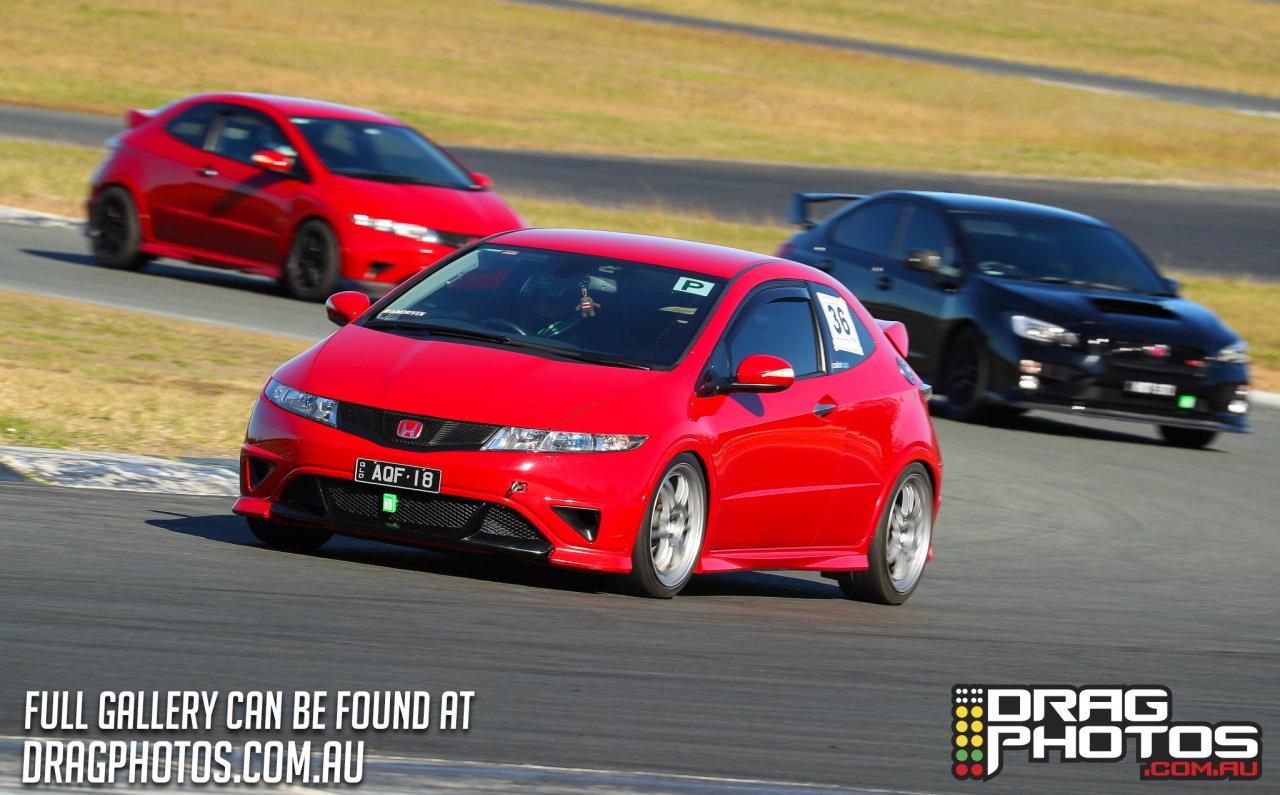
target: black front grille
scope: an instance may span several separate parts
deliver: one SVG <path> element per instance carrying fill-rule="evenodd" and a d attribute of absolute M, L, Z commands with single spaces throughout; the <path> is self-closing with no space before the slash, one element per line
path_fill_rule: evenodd
<path fill-rule="evenodd" d="M 462 248 L 479 239 L 477 236 L 450 232 L 437 232 L 440 242 L 444 245 L 456 248 Z"/>
<path fill-rule="evenodd" d="M 1104 346 L 1104 355 L 1108 363 L 1114 367 L 1141 372 L 1201 377 L 1206 373 L 1207 355 L 1204 351 L 1192 347 L 1132 341 L 1111 341 Z"/>
<path fill-rule="evenodd" d="M 537 528 L 519 512 L 503 504 L 480 500 L 399 489 L 392 489 L 341 479 L 303 476 L 294 479 L 281 499 L 281 505 L 292 510 L 292 520 L 335 525 L 356 531 L 361 528 L 377 531 L 380 535 L 397 536 L 407 540 L 448 542 L 512 552 L 546 555 L 554 548 Z M 394 510 L 384 510 L 384 497 L 394 494 Z"/>
<path fill-rule="evenodd" d="M 338 413 L 338 428 L 386 447 L 408 450 L 436 449 L 441 450 L 478 450 L 501 426 L 452 420 L 383 410 L 351 403 L 341 403 Z M 403 438 L 396 433 L 403 420 L 418 422 L 424 426 L 416 439 Z"/>

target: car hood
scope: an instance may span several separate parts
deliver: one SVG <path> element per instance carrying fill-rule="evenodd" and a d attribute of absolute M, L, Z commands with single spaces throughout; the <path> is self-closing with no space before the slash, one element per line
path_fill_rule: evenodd
<path fill-rule="evenodd" d="M 479 237 L 525 227 L 523 219 L 497 195 L 487 190 L 469 190 L 418 185 L 385 183 L 340 176 L 336 176 L 342 191 L 350 196 L 360 196 L 360 200 L 349 200 L 354 212 L 404 223 L 416 223 L 436 230 Z"/>
<path fill-rule="evenodd" d="M 1100 336 L 1121 340 L 1136 340 L 1188 346 L 1213 351 L 1232 343 L 1238 338 L 1213 312 L 1194 302 L 1177 297 L 1085 288 L 1079 286 L 1022 282 L 1010 279 L 986 279 L 988 288 L 996 294 L 1010 313 L 1024 314 L 1093 336 Z"/>
<path fill-rule="evenodd" d="M 352 325 L 343 328 L 314 351 L 307 385 L 298 387 L 329 398 L 395 411 L 472 422 L 549 429 L 590 406 L 661 377 L 668 373 L 588 364 L 545 357 L 535 353 L 480 344 L 402 336 Z"/>

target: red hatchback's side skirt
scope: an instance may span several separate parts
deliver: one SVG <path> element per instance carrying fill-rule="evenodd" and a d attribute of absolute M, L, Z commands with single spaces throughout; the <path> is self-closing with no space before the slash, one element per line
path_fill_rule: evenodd
<path fill-rule="evenodd" d="M 704 552 L 697 573 L 709 573 L 741 570 L 780 569 L 827 571 L 867 570 L 868 566 L 867 555 L 852 548 L 785 547 L 760 549 L 719 550 Z"/>

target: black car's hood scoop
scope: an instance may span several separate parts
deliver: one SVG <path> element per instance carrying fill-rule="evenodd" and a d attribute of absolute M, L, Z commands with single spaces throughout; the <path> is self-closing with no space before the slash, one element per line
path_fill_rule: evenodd
<path fill-rule="evenodd" d="M 1091 303 L 1101 312 L 1105 314 L 1126 315 L 1167 319 L 1175 319 L 1179 316 L 1161 304 L 1153 302 L 1128 300 L 1111 298 L 1092 298 Z"/>

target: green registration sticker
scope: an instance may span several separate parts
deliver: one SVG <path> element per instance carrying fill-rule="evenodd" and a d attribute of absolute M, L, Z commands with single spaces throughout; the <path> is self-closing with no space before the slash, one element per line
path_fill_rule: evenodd
<path fill-rule="evenodd" d="M 1197 400 L 1195 396 L 1187 395 L 1182 395 L 1178 397 L 1178 402 L 1177 404 L 1180 409 L 1195 409 L 1196 407 Z"/>
<path fill-rule="evenodd" d="M 398 495 L 391 493 L 385 493 L 382 497 L 382 511 L 388 513 L 394 513 L 397 507 Z"/>

